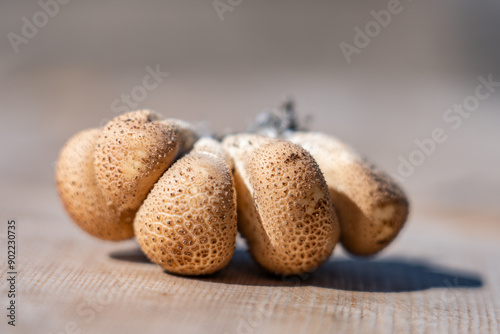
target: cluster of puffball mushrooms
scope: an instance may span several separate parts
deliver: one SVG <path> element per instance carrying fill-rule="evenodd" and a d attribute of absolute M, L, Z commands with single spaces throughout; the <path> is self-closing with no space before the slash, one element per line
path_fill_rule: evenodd
<path fill-rule="evenodd" d="M 299 130 L 292 107 L 289 102 L 282 108 L 260 116 L 247 133 L 227 135 L 220 140 L 201 135 L 187 122 L 173 119 L 161 120 L 157 114 L 144 110 L 127 113 L 114 118 L 104 128 L 84 130 L 72 137 L 61 150 L 57 165 L 56 176 L 59 195 L 69 216 L 81 229 L 100 239 L 118 241 L 135 237 L 145 255 L 168 272 L 185 275 L 202 275 L 216 272 L 228 264 L 235 250 L 237 231 L 246 239 L 252 257 L 263 269 L 276 274 L 298 274 L 313 271 L 329 258 L 336 244 L 341 242 L 345 250 L 354 255 L 369 256 L 378 253 L 395 238 L 407 219 L 409 203 L 402 189 L 387 175 L 376 168 L 348 146 L 330 135 Z"/>

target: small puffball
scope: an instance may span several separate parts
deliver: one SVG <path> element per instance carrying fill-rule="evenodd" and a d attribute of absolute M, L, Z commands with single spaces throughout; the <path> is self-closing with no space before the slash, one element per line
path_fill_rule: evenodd
<path fill-rule="evenodd" d="M 352 254 L 366 256 L 375 254 L 385 248 L 397 235 L 407 219 L 409 211 L 409 204 L 403 190 L 386 174 L 378 170 L 352 149 L 335 138 L 321 133 L 303 132 L 291 132 L 286 139 L 303 147 L 310 152 L 320 166 L 332 195 L 341 226 L 341 242 L 346 250 Z"/>
<path fill-rule="evenodd" d="M 172 165 L 157 182 L 138 212 L 134 222 L 135 233 L 140 246 L 148 258 L 159 265 L 168 272 L 186 275 L 202 275 L 216 272 L 228 264 L 235 250 L 237 227 L 236 196 L 233 178 L 230 170 L 224 159 L 212 153 L 199 151 L 192 151 Z"/>
<path fill-rule="evenodd" d="M 158 116 L 150 111 L 143 110 L 127 113 L 119 116 L 110 121 L 103 130 L 96 147 L 94 161 L 97 181 L 109 203 L 115 205 L 121 210 L 137 210 L 144 200 L 154 184 L 173 162 L 177 154 L 180 144 L 177 137 L 177 127 L 157 121 Z"/>
<path fill-rule="evenodd" d="M 128 210 L 119 212 L 115 206 L 107 204 L 105 198 L 97 184 L 94 172 L 94 148 L 102 130 L 97 129 L 81 131 L 70 139 L 62 149 L 58 159 L 56 171 L 56 179 L 59 195 L 68 214 L 79 227 L 88 233 L 100 239 L 117 241 L 131 238 L 133 234 L 133 228 L 132 224 L 135 212 Z"/>
<path fill-rule="evenodd" d="M 262 267 L 276 274 L 296 274 L 313 271 L 329 258 L 339 238 L 339 228 L 331 197 L 320 169 L 309 153 L 299 146 L 286 141 L 254 135 L 242 134 L 226 137 L 223 142 L 224 147 L 233 159 L 235 166 L 234 174 L 237 192 L 239 229 L 249 244 L 251 254 Z"/>

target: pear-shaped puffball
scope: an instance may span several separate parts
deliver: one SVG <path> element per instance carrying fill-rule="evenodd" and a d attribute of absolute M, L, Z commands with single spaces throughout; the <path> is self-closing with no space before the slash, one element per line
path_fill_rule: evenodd
<path fill-rule="evenodd" d="M 409 211 L 409 203 L 402 189 L 386 174 L 375 168 L 352 149 L 335 138 L 321 133 L 305 132 L 289 133 L 287 139 L 303 147 L 308 150 L 320 166 L 332 195 L 341 226 L 341 242 L 346 250 L 355 255 L 372 255 L 382 250 L 396 237 L 407 219 Z"/>
<path fill-rule="evenodd" d="M 109 205 L 97 184 L 94 172 L 94 149 L 101 132 L 98 128 L 80 132 L 70 139 L 62 149 L 57 163 L 56 178 L 59 195 L 67 212 L 76 224 L 86 232 L 100 239 L 117 241 L 133 237 L 133 228 L 132 224 L 135 211 L 127 210 L 119 212 L 114 205 Z"/>
<path fill-rule="evenodd" d="M 116 205 L 121 210 L 130 209 L 134 210 L 138 209 L 155 183 L 174 161 L 180 145 L 177 136 L 177 130 L 175 126 L 157 121 L 158 116 L 147 110 L 143 110 L 120 115 L 109 122 L 105 127 L 97 143 L 94 160 L 97 181 L 109 203 Z"/>
<path fill-rule="evenodd" d="M 242 134 L 226 137 L 223 142 L 224 147 L 233 159 L 235 167 L 235 178 L 237 193 L 239 229 L 248 242 L 251 254 L 262 267 L 276 274 L 297 274 L 314 270 L 329 258 L 339 238 L 339 228 L 331 197 L 320 169 L 309 153 L 299 146 L 286 141 L 254 135 Z"/>
<path fill-rule="evenodd" d="M 134 222 L 135 233 L 141 248 L 148 258 L 169 272 L 187 275 L 201 275 L 216 272 L 228 264 L 234 252 L 237 231 L 236 194 L 231 170 L 222 156 L 196 148 L 173 164 L 162 176 L 155 185 L 139 210 Z"/>

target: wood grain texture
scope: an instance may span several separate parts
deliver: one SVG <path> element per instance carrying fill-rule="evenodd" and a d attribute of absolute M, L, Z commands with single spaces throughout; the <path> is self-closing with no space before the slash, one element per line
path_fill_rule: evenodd
<path fill-rule="evenodd" d="M 18 317 L 15 329 L 7 325 L 3 319 L 0 333 L 70 333 L 73 326 L 83 333 L 145 333 L 154 332 L 183 333 L 375 333 L 397 332 L 426 333 L 498 333 L 500 329 L 500 232 L 497 217 L 482 217 L 466 214 L 453 216 L 448 213 L 416 211 L 398 240 L 380 256 L 369 261 L 347 257 L 338 246 L 329 262 L 311 275 L 285 277 L 266 274 L 253 263 L 241 243 L 229 266 L 217 274 L 206 277 L 190 278 L 166 274 L 156 265 L 149 262 L 139 251 L 136 242 L 111 243 L 100 241 L 87 236 L 68 220 L 52 188 L 22 188 L 11 196 L 10 217 L 18 220 Z M 0 300 L 6 305 L 6 284 L 2 282 Z M 5 236 L 3 236 L 1 257 L 5 264 Z M 1 281 L 6 282 L 5 270 L 1 270 Z M 2 223 L 2 234 L 7 229 Z"/>

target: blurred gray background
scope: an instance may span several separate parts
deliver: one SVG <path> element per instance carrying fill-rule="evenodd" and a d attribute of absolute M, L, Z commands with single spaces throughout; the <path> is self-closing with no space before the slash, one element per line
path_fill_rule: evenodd
<path fill-rule="evenodd" d="M 258 112 L 277 106 L 287 94 L 294 97 L 301 116 L 313 115 L 312 129 L 335 135 L 354 146 L 390 173 L 397 174 L 401 156 L 407 158 L 417 147 L 414 141 L 429 138 L 434 128 L 442 127 L 449 138 L 403 181 L 416 209 L 467 212 L 495 217 L 500 216 L 500 130 L 500 90 L 484 101 L 456 131 L 443 121 L 445 111 L 474 93 L 480 75 L 500 81 L 500 2 L 493 0 L 470 1 L 460 0 L 401 0 L 401 12 L 348 63 L 339 46 L 342 42 L 354 44 L 355 27 L 363 27 L 374 18 L 369 12 L 388 9 L 388 1 L 244 1 L 219 17 L 212 1 L 91 1 L 73 0 L 59 8 L 35 34 L 15 49 L 10 40 L 14 34 L 21 37 L 25 21 L 44 20 L 43 9 L 37 1 L 3 1 L 0 5 L 0 93 L 1 200 L 2 212 L 28 211 L 32 203 L 19 204 L 28 193 L 40 202 L 56 196 L 54 188 L 54 163 L 64 142 L 79 130 L 98 126 L 117 115 L 111 103 L 141 85 L 150 68 L 158 67 L 169 75 L 139 103 L 137 108 L 150 108 L 164 115 L 194 122 L 208 120 L 215 132 L 243 130 Z"/>

